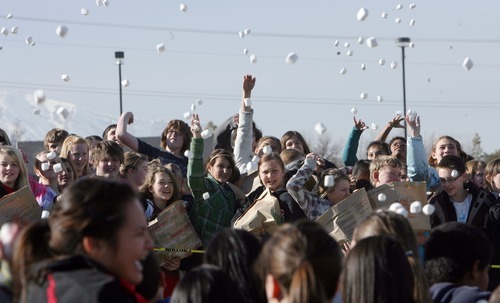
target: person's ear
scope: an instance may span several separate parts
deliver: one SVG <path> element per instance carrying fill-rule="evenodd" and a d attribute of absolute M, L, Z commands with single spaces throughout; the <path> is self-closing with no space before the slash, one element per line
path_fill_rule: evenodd
<path fill-rule="evenodd" d="M 379 178 L 380 172 L 378 171 L 374 171 L 373 174 L 373 179 L 377 182 L 379 182 Z"/>
<path fill-rule="evenodd" d="M 82 242 L 84 250 L 89 256 L 94 257 L 98 255 L 99 255 L 103 248 L 103 246 L 100 240 L 93 238 L 94 237 L 84 236 Z"/>

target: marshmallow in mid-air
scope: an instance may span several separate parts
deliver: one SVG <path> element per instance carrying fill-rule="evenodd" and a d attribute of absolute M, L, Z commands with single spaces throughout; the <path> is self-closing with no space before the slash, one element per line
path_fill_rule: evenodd
<path fill-rule="evenodd" d="M 396 69 L 398 65 L 398 62 L 396 61 L 392 61 L 390 66 L 392 70 L 393 69 Z"/>
<path fill-rule="evenodd" d="M 381 202 L 385 202 L 387 198 L 386 194 L 384 193 L 380 193 L 377 198 L 378 198 L 378 201 Z"/>
<path fill-rule="evenodd" d="M 251 161 L 249 162 L 247 162 L 246 167 L 247 172 L 252 172 L 257 170 L 258 168 L 258 163 Z"/>
<path fill-rule="evenodd" d="M 160 43 L 156 45 L 156 49 L 158 53 L 164 52 L 166 48 L 165 49 L 165 45 L 164 43 Z"/>
<path fill-rule="evenodd" d="M 351 113 L 354 115 L 356 115 L 358 111 L 357 108 L 353 107 L 351 110 Z"/>
<path fill-rule="evenodd" d="M 50 163 L 48 162 L 43 162 L 42 164 L 41 162 L 41 167 L 42 171 L 46 171 L 49 170 L 50 166 Z"/>
<path fill-rule="evenodd" d="M 17 34 L 18 32 L 18 27 L 17 26 L 13 26 L 13 28 L 12 26 L 10 32 L 13 34 Z"/>
<path fill-rule="evenodd" d="M 239 31 L 238 34 L 240 38 L 244 38 L 245 36 L 244 32 L 243 31 Z"/>
<path fill-rule="evenodd" d="M 9 34 L 9 30 L 5 27 L 2 27 L 0 30 L 0 34 L 2 34 L 6 36 Z"/>
<path fill-rule="evenodd" d="M 66 119 L 69 115 L 69 113 L 67 109 L 61 106 L 56 110 L 56 112 L 57 114 L 64 119 Z"/>
<path fill-rule="evenodd" d="M 418 114 L 417 113 L 415 110 L 410 109 L 407 111 L 407 115 L 408 115 L 411 122 L 415 121 L 416 118 Z"/>
<path fill-rule="evenodd" d="M 187 5 L 183 3 L 181 3 L 179 8 L 181 12 L 186 12 L 187 10 Z"/>
<path fill-rule="evenodd" d="M 358 37 L 358 44 L 363 45 L 364 43 L 364 38 L 362 37 Z"/>
<path fill-rule="evenodd" d="M 334 42 L 334 46 L 338 46 L 340 42 L 338 41 L 340 40 L 335 40 Z"/>
<path fill-rule="evenodd" d="M 397 18 L 399 17 L 395 18 L 395 22 L 399 24 L 401 23 L 401 18 Z"/>
<path fill-rule="evenodd" d="M 360 98 L 363 99 L 367 99 L 368 98 L 368 94 L 366 92 L 362 92 L 360 95 Z"/>
<path fill-rule="evenodd" d="M 326 175 L 324 178 L 324 184 L 322 184 L 326 187 L 330 187 L 334 186 L 334 176 L 332 175 Z"/>
<path fill-rule="evenodd" d="M 71 79 L 70 78 L 67 74 L 62 74 L 61 77 L 62 80 L 66 82 L 67 82 Z"/>
<path fill-rule="evenodd" d="M 374 123 L 373 124 L 372 122 L 371 127 L 373 130 L 377 130 L 378 128 L 378 124 Z"/>
<path fill-rule="evenodd" d="M 421 212 L 422 210 L 422 206 L 421 202 L 417 201 L 415 201 L 411 203 L 410 208 L 410 213 L 415 214 L 417 214 Z"/>
<path fill-rule="evenodd" d="M 25 40 L 26 44 L 30 45 L 31 46 L 35 45 L 35 43 L 32 37 L 31 36 L 27 36 Z"/>
<path fill-rule="evenodd" d="M 89 10 L 85 8 L 81 8 L 80 12 L 81 14 L 82 15 L 87 16 L 89 14 Z"/>
<path fill-rule="evenodd" d="M 377 41 L 375 37 L 371 37 L 366 40 L 366 45 L 371 48 L 373 48 L 377 46 L 378 46 L 378 45 Z"/>
<path fill-rule="evenodd" d="M 415 47 L 415 43 L 414 42 L 410 42 L 409 45 L 410 48 L 414 48 Z"/>
<path fill-rule="evenodd" d="M 416 8 L 416 4 L 415 3 L 411 3 L 409 6 L 410 9 L 415 9 Z"/>
<path fill-rule="evenodd" d="M 361 70 L 366 70 L 366 66 L 363 62 L 361 65 Z"/>
<path fill-rule="evenodd" d="M 8 13 L 6 16 L 7 19 L 11 19 L 13 16 L 13 14 L 12 13 Z"/>
<path fill-rule="evenodd" d="M 197 99 L 196 102 L 197 105 L 200 106 L 203 104 L 203 100 L 201 99 Z"/>
<path fill-rule="evenodd" d="M 368 14 L 368 10 L 365 8 L 363 7 L 359 9 L 357 13 L 357 20 L 359 21 L 363 21 L 367 18 Z"/>
<path fill-rule="evenodd" d="M 66 35 L 68 31 L 68 28 L 67 27 L 63 25 L 59 25 L 56 29 L 56 34 L 61 37 L 64 38 Z"/>
<path fill-rule="evenodd" d="M 397 209 L 401 208 L 405 208 L 404 207 L 401 203 L 397 202 L 393 203 L 392 203 L 389 208 L 389 211 L 393 211 L 394 213 Z"/>
<path fill-rule="evenodd" d="M 39 108 L 35 108 L 33 111 L 33 114 L 36 115 L 40 115 L 41 111 Z"/>
<path fill-rule="evenodd" d="M 191 104 L 191 112 L 194 112 L 196 109 L 196 104 Z"/>
<path fill-rule="evenodd" d="M 414 26 L 415 24 L 415 19 L 411 19 L 409 24 L 410 26 Z"/>
<path fill-rule="evenodd" d="M 50 212 L 47 210 L 42 210 L 41 219 L 48 219 L 50 215 Z"/>
<path fill-rule="evenodd" d="M 427 205 L 423 206 L 422 211 L 424 214 L 429 216 L 433 214 L 435 210 L 435 209 L 434 205 L 430 204 L 425 204 Z"/>
<path fill-rule="evenodd" d="M 185 150 L 184 155 L 186 157 L 189 159 L 192 159 L 193 155 L 193 153 L 189 150 Z"/>
<path fill-rule="evenodd" d="M 468 57 L 466 57 L 463 62 L 462 66 L 468 71 L 473 67 L 473 63 L 471 59 Z"/>
<path fill-rule="evenodd" d="M 349 46 L 350 48 L 350 43 L 349 42 L 345 42 L 344 45 L 344 47 L 348 48 Z"/>
<path fill-rule="evenodd" d="M 189 119 L 191 117 L 192 113 L 190 112 L 185 112 L 183 115 L 184 119 Z"/>
<path fill-rule="evenodd" d="M 353 51 L 352 50 L 348 50 L 347 52 L 347 56 L 352 56 L 353 55 Z"/>
<path fill-rule="evenodd" d="M 396 7 L 396 10 L 400 10 L 404 7 L 403 6 L 402 4 L 398 4 Z"/>
<path fill-rule="evenodd" d="M 56 158 L 57 154 L 56 152 L 52 151 L 48 153 L 46 157 L 47 157 L 48 160 L 52 160 Z"/>
<path fill-rule="evenodd" d="M 257 62 L 257 58 L 256 55 L 252 54 L 250 57 L 250 61 L 253 65 L 254 64 Z"/>
<path fill-rule="evenodd" d="M 243 52 L 246 56 L 249 52 L 249 50 L 248 49 L 244 49 Z"/>
<path fill-rule="evenodd" d="M 251 33 L 251 29 L 249 28 L 247 28 L 243 30 L 243 32 L 245 35 L 245 36 L 250 34 Z"/>
<path fill-rule="evenodd" d="M 381 17 L 385 19 L 388 17 L 388 13 L 386 12 L 382 12 Z"/>
<path fill-rule="evenodd" d="M 316 124 L 315 127 L 316 132 L 320 135 L 323 135 L 326 131 L 326 126 L 322 123 L 320 122 Z"/>
<path fill-rule="evenodd" d="M 123 79 L 121 83 L 122 87 L 128 87 L 130 85 L 130 81 L 126 79 Z"/>
<path fill-rule="evenodd" d="M 340 71 L 340 74 L 345 75 L 347 73 L 347 69 L 346 68 L 342 68 Z"/>
<path fill-rule="evenodd" d="M 297 54 L 292 52 L 293 53 L 289 53 L 286 58 L 285 61 L 288 64 L 293 64 L 298 60 L 298 56 Z"/>
<path fill-rule="evenodd" d="M 62 165 L 61 163 L 56 163 L 58 164 L 53 165 L 53 171 L 58 174 L 59 172 L 60 174 L 63 170 Z"/>
<path fill-rule="evenodd" d="M 396 116 L 401 116 L 402 114 L 402 112 L 400 111 L 396 111 Z"/>
<path fill-rule="evenodd" d="M 378 97 L 377 95 L 377 101 L 379 102 L 383 102 L 383 97 L 379 95 Z"/>
<path fill-rule="evenodd" d="M 205 130 L 201 132 L 201 135 L 203 139 L 206 139 L 210 137 L 211 135 L 212 137 L 212 133 L 209 129 L 205 129 Z"/>
<path fill-rule="evenodd" d="M 266 155 L 268 155 L 272 153 L 272 149 L 270 145 L 264 145 L 262 149 L 263 153 Z"/>
<path fill-rule="evenodd" d="M 379 64 L 380 65 L 384 65 L 385 63 L 385 59 L 381 58 L 381 60 L 380 58 L 378 62 Z"/>
<path fill-rule="evenodd" d="M 457 178 L 459 176 L 459 172 L 456 170 L 452 170 L 451 175 L 452 178 Z"/>
<path fill-rule="evenodd" d="M 34 94 L 33 95 L 34 99 L 37 104 L 43 103 L 45 100 L 45 93 L 41 90 L 35 90 Z"/>
<path fill-rule="evenodd" d="M 204 192 L 206 193 L 203 193 L 203 198 L 204 200 L 208 200 L 210 198 L 210 194 L 208 192 Z"/>

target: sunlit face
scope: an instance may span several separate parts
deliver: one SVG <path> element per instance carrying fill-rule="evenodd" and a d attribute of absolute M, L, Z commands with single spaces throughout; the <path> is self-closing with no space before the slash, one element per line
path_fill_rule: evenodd
<path fill-rule="evenodd" d="M 56 180 L 57 178 L 57 173 L 54 172 L 53 167 L 58 162 L 54 159 L 50 160 L 47 159 L 47 154 L 42 154 L 38 156 L 38 160 L 43 163 L 49 163 L 49 168 L 46 170 L 44 172 L 42 168 L 39 169 L 37 174 L 40 178 L 42 183 L 46 184 L 52 180 Z"/>
<path fill-rule="evenodd" d="M 275 160 L 271 160 L 262 163 L 259 167 L 259 176 L 263 185 L 272 191 L 276 191 L 285 185 L 283 179 L 284 175 L 284 171 L 279 162 Z"/>
<path fill-rule="evenodd" d="M 148 165 L 147 161 L 143 161 L 134 168 L 129 169 L 127 173 L 127 178 L 132 184 L 138 188 L 139 187 L 144 183 L 146 175 L 148 171 Z"/>
<path fill-rule="evenodd" d="M 452 177 L 452 170 L 447 168 L 438 168 L 437 170 L 440 182 L 442 187 L 450 197 L 456 201 L 459 196 L 465 191 L 464 187 L 464 183 L 466 180 L 466 176 L 463 172 L 459 177 Z"/>
<path fill-rule="evenodd" d="M 481 188 L 487 188 L 485 174 L 485 167 L 478 167 L 472 179 L 472 182 L 477 186 Z"/>
<path fill-rule="evenodd" d="M 167 131 L 166 138 L 166 149 L 172 152 L 181 150 L 184 144 L 184 136 L 181 132 L 177 131 L 171 129 L 171 130 Z"/>
<path fill-rule="evenodd" d="M 451 140 L 446 138 L 443 138 L 436 142 L 436 146 L 434 151 L 432 153 L 432 157 L 437 160 L 436 161 L 438 164 L 445 155 L 451 155 L 460 156 L 459 153 L 458 149 L 454 141 Z"/>
<path fill-rule="evenodd" d="M 386 166 L 379 170 L 378 173 L 378 178 L 376 177 L 373 179 L 377 180 L 378 185 L 380 185 L 388 183 L 397 181 L 401 181 L 402 170 L 401 167 Z M 378 172 L 373 172 L 375 174 Z"/>
<path fill-rule="evenodd" d="M 74 181 L 74 174 L 73 169 L 70 163 L 63 162 L 66 169 L 66 171 L 63 170 L 60 174 L 57 175 L 58 183 L 58 185 L 62 188 L 63 188 L 73 183 Z"/>
<path fill-rule="evenodd" d="M 406 142 L 400 139 L 397 139 L 393 141 L 390 147 L 391 151 L 391 155 L 396 157 L 399 155 L 404 155 L 406 156 L 407 147 Z"/>
<path fill-rule="evenodd" d="M 489 181 L 493 191 L 496 192 L 500 192 L 500 173 L 498 173 L 492 176 L 493 177 L 488 177 L 488 181 Z"/>
<path fill-rule="evenodd" d="M 370 147 L 367 152 L 367 156 L 368 160 L 372 160 L 379 156 L 380 155 L 386 155 L 386 153 L 382 148 L 382 147 L 378 145 L 374 145 Z"/>
<path fill-rule="evenodd" d="M 106 134 L 106 138 L 103 139 L 105 140 L 113 141 L 117 142 L 116 129 L 117 128 L 111 128 L 111 130 L 110 128 Z"/>
<path fill-rule="evenodd" d="M 265 145 L 269 145 L 271 148 L 272 152 L 276 152 L 277 153 L 280 149 L 280 145 L 278 145 L 278 143 L 271 139 L 267 139 L 263 141 L 257 146 L 257 147 L 254 152 L 257 156 L 262 157 L 264 154 L 263 149 Z"/>
<path fill-rule="evenodd" d="M 69 158 L 72 162 L 75 167 L 78 176 L 81 176 L 85 167 L 88 162 L 88 149 L 86 144 L 80 143 L 72 146 L 70 150 Z"/>
<path fill-rule="evenodd" d="M 218 182 L 221 183 L 225 183 L 228 181 L 232 174 L 232 166 L 229 160 L 228 160 L 224 157 L 220 156 L 215 158 L 213 165 L 208 165 L 208 171 L 213 178 Z"/>
<path fill-rule="evenodd" d="M 340 179 L 334 186 L 333 190 L 329 191 L 326 196 L 329 201 L 333 203 L 331 204 L 336 204 L 341 201 L 350 196 L 350 182 L 344 179 Z"/>
<path fill-rule="evenodd" d="M 304 147 L 302 143 L 296 136 L 292 136 L 291 138 L 286 141 L 285 145 L 286 149 L 296 149 L 303 153 L 304 153 Z"/>
<path fill-rule="evenodd" d="M 12 157 L 6 154 L 0 154 L 0 182 L 5 185 L 11 188 L 15 188 L 15 183 L 20 174 L 20 167 L 18 162 Z"/>
<path fill-rule="evenodd" d="M 121 163 L 119 159 L 115 157 L 111 157 L 107 156 L 96 163 L 95 164 L 96 175 L 102 177 L 108 178 L 115 179 L 118 177 L 119 173 L 119 168 Z"/>
<path fill-rule="evenodd" d="M 152 186 L 150 186 L 149 190 L 153 196 L 153 200 L 159 203 L 156 204 L 164 204 L 168 202 L 172 197 L 174 193 L 174 188 L 173 184 L 174 180 L 172 180 L 168 174 L 164 172 L 157 172 L 154 176 L 154 182 Z"/>
<path fill-rule="evenodd" d="M 140 261 L 145 259 L 148 253 L 152 248 L 153 243 L 147 227 L 147 223 L 143 208 L 137 200 L 132 203 L 127 203 L 125 207 L 126 220 L 124 224 L 117 233 L 117 243 L 116 250 L 111 247 L 111 245 L 103 240 L 99 252 L 91 256 L 113 274 L 119 278 L 134 284 L 139 284 L 143 278 L 143 269 Z"/>

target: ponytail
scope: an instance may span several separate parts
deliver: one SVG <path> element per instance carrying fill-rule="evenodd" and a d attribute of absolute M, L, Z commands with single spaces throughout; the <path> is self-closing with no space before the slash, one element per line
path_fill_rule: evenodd
<path fill-rule="evenodd" d="M 296 269 L 292 277 L 291 283 L 289 289 L 289 302 L 294 303 L 300 303 L 304 302 L 315 303 L 323 303 L 325 296 L 325 292 L 321 284 L 317 279 L 316 275 L 314 271 L 313 267 L 309 261 L 304 260 Z"/>

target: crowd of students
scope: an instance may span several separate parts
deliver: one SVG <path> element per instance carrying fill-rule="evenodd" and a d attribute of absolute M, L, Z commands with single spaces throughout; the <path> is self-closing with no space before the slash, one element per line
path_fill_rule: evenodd
<path fill-rule="evenodd" d="M 124 112 L 115 124 L 106 128 L 101 136 L 94 135 L 84 138 L 60 129 L 49 130 L 44 141 L 44 149 L 36 155 L 33 175 L 29 175 L 23 152 L 11 146 L 7 133 L 0 131 L 0 198 L 28 186 L 46 217 L 26 225 L 16 221 L 5 223 L 0 230 L 0 302 L 341 302 L 488 302 L 499 302 L 500 290 L 494 291 L 500 283 L 500 158 L 487 163 L 472 159 L 462 151 L 458 141 L 448 136 L 439 137 L 433 144 L 431 156 L 427 159 L 420 131 L 421 124 L 418 116 L 394 117 L 367 148 L 366 159 L 357 159 L 359 140 L 366 127 L 364 122 L 356 117 L 343 154 L 343 163 L 334 164 L 311 151 L 302 135 L 295 131 L 288 131 L 280 138 L 263 135 L 254 122 L 251 97 L 257 79 L 247 74 L 243 79 L 239 114 L 231 117 L 217 128 L 212 136 L 206 136 L 199 116 L 194 113 L 189 124 L 180 120 L 171 120 L 161 135 L 160 147 L 151 146 L 128 132 L 127 125 L 134 122 L 132 112 Z M 406 217 L 388 210 L 374 212 L 356 226 L 351 242 L 340 246 L 315 219 L 359 189 L 369 190 L 396 181 L 426 181 L 429 201 L 436 208 L 429 218 L 432 229 L 428 234 L 417 236 Z M 203 244 L 195 250 L 204 252 L 183 258 L 156 256 L 147 224 L 179 199 L 189 215 L 189 221 Z M 247 230 L 233 228 L 241 217 L 261 201 L 272 201 L 277 210 L 271 217 L 272 224 Z M 409 138 L 395 137 L 385 142 L 392 128 L 404 128 L 403 121 L 408 129 Z M 214 146 L 213 150 L 203 151 L 208 146 Z"/>

